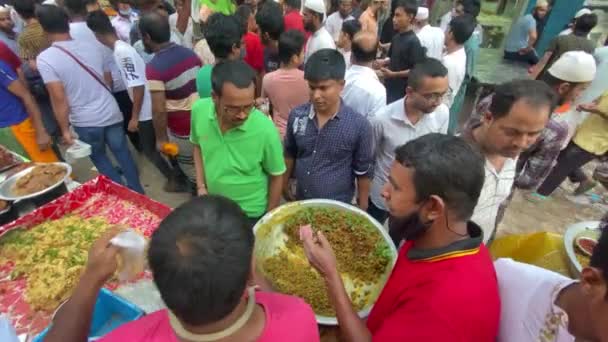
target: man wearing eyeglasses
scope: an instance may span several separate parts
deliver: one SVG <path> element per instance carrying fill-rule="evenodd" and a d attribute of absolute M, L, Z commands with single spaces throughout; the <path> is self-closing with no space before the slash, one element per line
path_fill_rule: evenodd
<path fill-rule="evenodd" d="M 271 120 L 255 108 L 255 73 L 243 60 L 226 60 L 214 66 L 212 73 L 212 97 L 197 100 L 192 109 L 192 120 L 190 141 L 193 145 L 193 155 L 196 172 L 197 195 L 223 195 L 235 201 L 248 216 L 252 227 L 264 213 L 278 206 L 281 194 L 282 176 L 286 169 L 283 157 L 283 150 L 278 131 Z"/>
<path fill-rule="evenodd" d="M 405 97 L 384 107 L 378 111 L 372 120 L 375 166 L 369 200 L 368 213 L 382 224 L 388 216 L 388 211 L 381 190 L 388 180 L 388 175 L 394 160 L 396 147 L 429 133 L 446 133 L 449 122 L 449 108 L 442 103 L 448 92 L 448 71 L 439 60 L 428 58 L 414 67 L 410 73 L 408 84 Z"/>

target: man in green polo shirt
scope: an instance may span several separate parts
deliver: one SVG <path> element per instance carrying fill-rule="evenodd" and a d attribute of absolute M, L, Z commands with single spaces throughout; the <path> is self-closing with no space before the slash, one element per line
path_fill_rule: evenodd
<path fill-rule="evenodd" d="M 282 176 L 286 169 L 283 157 L 283 150 L 278 132 L 271 120 L 255 108 L 255 72 L 243 60 L 223 61 L 215 66 L 212 73 L 212 97 L 198 100 L 192 108 L 191 142 L 195 145 L 194 154 L 198 195 L 215 194 L 223 195 L 238 203 L 254 224 L 265 212 L 278 206 L 282 190 Z"/>

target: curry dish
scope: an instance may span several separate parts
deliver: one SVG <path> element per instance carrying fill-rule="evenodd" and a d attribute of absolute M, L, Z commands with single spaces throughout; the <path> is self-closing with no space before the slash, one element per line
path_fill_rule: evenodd
<path fill-rule="evenodd" d="M 17 196 L 23 196 L 35 193 L 51 187 L 64 178 L 67 172 L 66 168 L 64 166 L 56 164 L 44 164 L 36 166 L 27 174 L 18 179 L 12 189 L 12 192 Z"/>
<path fill-rule="evenodd" d="M 589 266 L 591 258 L 590 256 L 582 252 L 576 242 L 582 237 L 586 237 L 592 239 L 596 241 L 599 239 L 600 235 L 599 231 L 589 230 L 583 232 L 576 236 L 573 243 L 573 247 L 577 260 L 583 268 Z"/>
<path fill-rule="evenodd" d="M 316 314 L 324 316 L 336 316 L 326 294 L 325 286 L 322 278 L 309 264 L 305 256 L 299 237 L 300 226 L 311 225 L 314 231 L 322 231 L 330 243 L 335 254 L 339 271 L 346 284 L 351 284 L 349 295 L 357 312 L 363 309 L 369 304 L 371 292 L 370 288 L 380 281 L 391 259 L 391 251 L 382 236 L 366 218 L 357 214 L 330 208 L 308 208 L 300 210 L 288 218 L 283 227 L 283 231 L 287 236 L 285 248 L 262 261 L 263 271 L 276 290 L 283 293 L 299 296 L 311 305 Z"/>
<path fill-rule="evenodd" d="M 51 311 L 70 296 L 80 277 L 88 258 L 88 251 L 93 242 L 110 226 L 103 218 L 96 218 L 84 219 L 78 216 L 66 216 L 60 219 L 45 222 L 30 229 L 17 229 L 9 232 L 0 238 L 0 266 L 10 262 L 15 262 L 11 277 L 15 279 L 21 277 L 27 278 L 25 298 L 33 310 Z"/>

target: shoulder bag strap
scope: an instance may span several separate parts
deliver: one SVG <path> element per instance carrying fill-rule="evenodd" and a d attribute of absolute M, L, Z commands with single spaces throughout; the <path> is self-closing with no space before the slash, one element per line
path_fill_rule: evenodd
<path fill-rule="evenodd" d="M 57 45 L 53 45 L 53 47 L 57 48 L 62 51 L 69 56 L 79 65 L 90 75 L 104 88 L 111 94 L 113 95 L 112 91 L 109 88 L 106 83 L 102 80 L 100 78 L 97 74 L 85 65 L 77 58 L 70 52 L 66 49 L 62 47 Z"/>

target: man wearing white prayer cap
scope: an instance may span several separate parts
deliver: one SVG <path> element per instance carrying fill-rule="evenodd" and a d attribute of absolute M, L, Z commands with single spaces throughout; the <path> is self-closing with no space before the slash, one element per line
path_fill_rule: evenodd
<path fill-rule="evenodd" d="M 444 31 L 440 28 L 431 26 L 428 21 L 429 15 L 429 10 L 425 7 L 418 7 L 418 11 L 416 17 L 416 34 L 422 46 L 426 47 L 426 56 L 440 60 L 441 60 L 443 52 L 444 42 Z"/>
<path fill-rule="evenodd" d="M 568 35 L 573 33 L 573 29 L 576 23 L 576 20 L 583 16 L 583 15 L 590 14 L 593 12 L 589 9 L 587 8 L 583 8 L 576 12 L 576 13 L 570 24 L 569 23 L 568 28 L 560 32 L 559 35 Z"/>
<path fill-rule="evenodd" d="M 324 0 L 306 0 L 304 3 L 303 15 L 304 29 L 312 33 L 306 45 L 305 63 L 311 55 L 315 52 L 322 49 L 337 49 L 334 40 L 331 35 L 324 26 L 324 21 L 326 13 L 326 6 Z"/>

